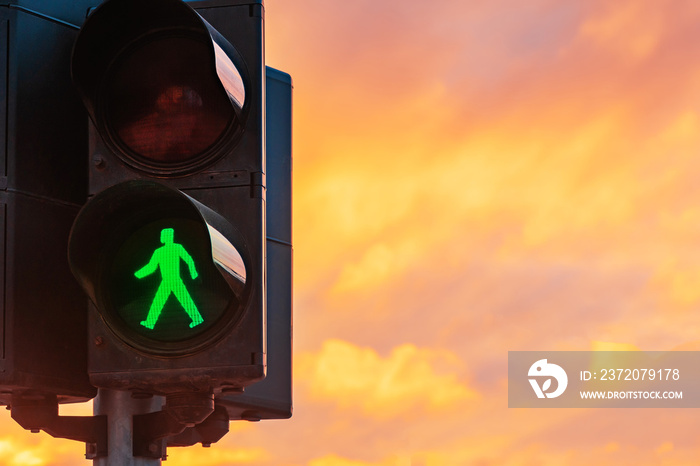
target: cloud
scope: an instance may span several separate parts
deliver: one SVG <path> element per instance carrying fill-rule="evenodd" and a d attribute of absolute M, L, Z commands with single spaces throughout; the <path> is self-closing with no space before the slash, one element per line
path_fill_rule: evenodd
<path fill-rule="evenodd" d="M 419 78 L 391 84 L 409 90 L 406 94 L 392 92 L 371 109 L 361 105 L 369 82 L 319 89 L 318 101 L 338 95 L 350 107 L 307 115 L 306 141 L 296 159 L 305 164 L 295 174 L 295 287 L 300 305 L 310 331 L 299 345 L 319 345 L 330 327 L 334 336 L 384 350 L 405 341 L 433 346 L 457 331 L 440 325 L 461 320 L 465 333 L 475 333 L 473 313 L 488 315 L 490 333 L 481 335 L 473 345 L 492 338 L 491 348 L 517 337 L 515 329 L 528 323 L 518 313 L 538 322 L 556 314 L 552 322 L 521 335 L 532 340 L 548 340 L 551 328 L 572 328 L 559 334 L 562 346 L 585 348 L 591 339 L 617 339 L 655 350 L 677 345 L 698 327 L 687 314 L 700 303 L 698 259 L 694 246 L 700 236 L 700 220 L 697 148 L 700 144 L 697 104 L 700 100 L 699 69 L 695 63 L 698 9 L 688 2 L 673 8 L 662 3 L 648 10 L 630 2 L 588 2 L 566 9 L 558 2 L 540 2 L 526 8 L 503 2 L 471 4 L 445 21 L 465 25 L 463 36 L 451 31 L 461 51 L 478 50 L 501 64 L 521 60 L 521 66 L 477 77 L 483 68 L 467 66 L 467 52 L 450 67 L 441 67 L 444 55 L 423 57 L 435 74 L 410 74 Z M 382 328 L 361 330 L 363 320 L 381 326 L 399 324 L 381 341 Z M 430 315 L 413 310 L 415 303 L 431 307 Z M 431 33 L 421 37 L 427 42 L 445 38 Z M 331 113 L 342 124 L 323 123 Z M 536 33 L 552 39 L 541 46 Z M 489 20 L 475 30 L 476 18 Z M 375 94 L 387 84 L 376 83 Z"/>
<path fill-rule="evenodd" d="M 266 462 L 271 458 L 264 447 L 242 447 L 228 446 L 224 449 L 215 444 L 214 446 L 203 451 L 201 446 L 196 446 L 184 448 L 178 448 L 172 447 L 168 449 L 168 464 L 172 466 L 189 466 L 193 465 L 202 466 L 228 466 L 234 464 L 245 464 L 258 465 Z"/>
<path fill-rule="evenodd" d="M 379 462 L 370 462 L 359 460 L 347 459 L 334 454 L 330 454 L 323 457 L 314 459 L 309 462 L 307 466 L 411 466 L 411 461 L 410 457 L 391 457 Z"/>
<path fill-rule="evenodd" d="M 665 16 L 666 8 L 660 3 L 645 6 L 634 2 L 618 2 L 608 5 L 599 13 L 587 19 L 582 25 L 579 32 L 581 37 L 591 41 L 615 54 L 618 58 L 623 59 L 639 60 L 647 58 L 654 52 L 659 44 L 665 23 Z"/>
<path fill-rule="evenodd" d="M 367 417 L 382 419 L 400 417 L 415 417 L 418 412 L 433 413 L 464 406 L 464 402 L 477 400 L 480 396 L 457 377 L 454 371 L 461 370 L 459 359 L 447 351 L 422 348 L 407 344 L 394 348 L 389 356 L 382 357 L 370 348 L 361 348 L 340 340 L 327 340 L 318 353 L 304 353 L 298 356 L 296 362 L 297 380 L 302 380 L 314 399 L 333 402 L 343 409 L 359 407 Z"/>
<path fill-rule="evenodd" d="M 0 424 L 3 434 L 0 438 L 0 466 L 68 466 L 77 464 L 84 459 L 85 448 L 83 443 L 74 441 L 54 438 L 45 433 L 32 434 L 15 424 L 8 416 L 0 420 Z"/>
<path fill-rule="evenodd" d="M 47 464 L 46 452 L 41 452 L 34 448 L 19 447 L 12 441 L 8 439 L 0 439 L 0 456 L 7 466 L 42 466 Z"/>
<path fill-rule="evenodd" d="M 418 256 L 423 248 L 419 246 L 417 242 L 407 239 L 400 243 L 394 242 L 389 245 L 385 242 L 371 246 L 362 256 L 358 262 L 350 262 L 342 270 L 337 281 L 333 287 L 332 292 L 343 293 L 366 293 L 381 286 L 385 286 L 388 282 L 405 273 L 406 269 L 415 265 Z"/>

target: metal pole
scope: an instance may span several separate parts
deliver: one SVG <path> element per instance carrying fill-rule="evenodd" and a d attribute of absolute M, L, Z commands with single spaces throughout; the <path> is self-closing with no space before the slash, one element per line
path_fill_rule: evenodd
<path fill-rule="evenodd" d="M 161 410 L 166 398 L 159 396 L 153 396 L 145 399 L 133 398 L 131 392 L 105 389 L 100 388 L 94 401 L 93 410 L 94 415 L 107 414 L 108 457 L 93 459 L 93 466 L 161 466 L 161 459 L 138 457 L 133 457 L 133 428 L 132 417 L 136 414 L 144 414 Z"/>

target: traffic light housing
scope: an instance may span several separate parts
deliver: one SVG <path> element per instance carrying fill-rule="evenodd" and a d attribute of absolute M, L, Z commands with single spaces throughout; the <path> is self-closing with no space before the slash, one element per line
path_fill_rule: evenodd
<path fill-rule="evenodd" d="M 75 45 L 72 68 L 74 81 L 99 135 L 94 148 L 89 193 L 94 194 L 118 182 L 139 177 L 147 179 L 159 178 L 178 189 L 247 185 L 251 182 L 245 175 L 264 172 L 262 152 L 263 136 L 264 67 L 262 3 L 249 0 L 206 2 L 210 7 L 195 11 L 186 3 L 173 0 L 153 0 L 146 2 L 127 0 L 116 2 L 109 0 L 95 10 L 83 26 Z M 259 154 L 254 157 L 230 156 L 235 146 L 235 153 Z M 264 186 L 260 179 L 252 183 Z"/>
<path fill-rule="evenodd" d="M 266 67 L 266 172 L 267 292 L 267 359 L 267 374 L 265 379 L 247 388 L 244 393 L 223 393 L 217 397 L 217 403 L 226 408 L 230 419 L 260 420 L 265 419 L 284 419 L 292 416 L 292 311 L 293 305 L 292 272 L 293 261 L 292 233 L 292 79 L 288 74 L 272 68 Z"/>
<path fill-rule="evenodd" d="M 212 345 L 244 317 L 244 303 L 249 300 L 253 286 L 247 286 L 247 270 L 254 270 L 250 253 L 244 250 L 245 260 L 232 243 L 245 245 L 243 236 L 220 215 L 181 192 L 151 181 L 130 180 L 98 193 L 83 209 L 74 227 L 70 245 L 71 264 L 76 275 L 99 310 L 102 319 L 112 333 L 136 350 L 164 358 L 186 356 Z M 190 373 L 200 368 L 186 369 Z"/>
<path fill-rule="evenodd" d="M 69 5 L 58 2 L 25 2 L 18 0 L 0 5 L 0 404 L 8 405 L 23 398 L 30 399 L 46 398 L 61 402 L 83 401 L 95 396 L 96 391 L 87 378 L 86 311 L 83 293 L 71 276 L 65 251 L 71 224 L 86 196 L 88 178 L 83 164 L 87 153 L 86 115 L 70 81 L 70 55 L 77 29 L 91 2 L 76 0 Z"/>
<path fill-rule="evenodd" d="M 91 383 L 98 387 L 166 395 L 166 404 L 181 403 L 183 393 L 212 400 L 215 393 L 238 390 L 265 377 L 266 319 L 265 164 L 263 10 L 261 1 L 194 2 L 197 11 L 179 0 L 107 0 L 90 15 L 76 40 L 72 62 L 73 79 L 90 117 L 89 192 L 92 196 L 75 221 L 68 247 L 73 273 L 90 297 L 88 369 Z"/>

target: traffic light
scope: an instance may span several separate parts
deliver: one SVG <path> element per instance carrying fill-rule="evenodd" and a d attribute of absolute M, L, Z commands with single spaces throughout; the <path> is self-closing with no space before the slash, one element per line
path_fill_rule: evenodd
<path fill-rule="evenodd" d="M 240 305 L 249 299 L 252 287 L 247 286 L 247 269 L 254 270 L 251 254 L 244 250 L 245 261 L 232 242 L 244 246 L 246 239 L 221 216 L 181 192 L 151 181 L 131 180 L 114 186 L 97 194 L 82 210 L 73 230 L 69 250 L 73 269 L 79 281 L 85 285 L 104 322 L 115 336 L 131 347 L 144 353 L 168 357 L 186 356 L 214 343 L 243 317 L 244 306 Z"/>
<path fill-rule="evenodd" d="M 90 117 L 89 200 L 76 218 L 69 241 L 69 259 L 73 273 L 90 298 L 88 367 L 90 382 L 98 387 L 164 395 L 170 411 L 183 408 L 183 423 L 197 423 L 213 409 L 214 394 L 237 392 L 265 377 L 266 335 L 265 125 L 264 120 L 265 80 L 262 1 L 245 0 L 196 2 L 197 11 L 179 0 L 107 0 L 88 17 L 76 41 L 72 59 L 72 78 Z"/>
<path fill-rule="evenodd" d="M 96 394 L 87 377 L 86 310 L 84 294 L 71 275 L 66 256 L 66 246 L 71 225 L 87 194 L 87 174 L 83 166 L 87 151 L 87 116 L 72 86 L 70 76 L 70 56 L 77 29 L 91 2 L 77 0 L 72 2 L 35 2 L 30 9 L 18 2 L 4 2 L 0 7 L 0 404 L 16 406 L 38 400 L 53 403 L 88 400 Z"/>

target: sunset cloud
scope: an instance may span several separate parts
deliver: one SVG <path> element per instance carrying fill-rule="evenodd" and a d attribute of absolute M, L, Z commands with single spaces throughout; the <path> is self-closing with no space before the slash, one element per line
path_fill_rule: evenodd
<path fill-rule="evenodd" d="M 8 410 L 8 416 L 3 416 L 1 423 L 3 435 L 0 436 L 0 465 L 5 466 L 67 466 L 74 465 L 84 460 L 85 446 L 77 442 L 55 439 L 44 433 L 32 434 L 18 426 L 10 419 Z"/>
<path fill-rule="evenodd" d="M 269 459 L 269 455 L 263 447 L 247 448 L 215 448 L 204 451 L 200 445 L 184 448 L 169 448 L 167 464 L 171 466 L 189 466 L 193 465 L 204 466 L 225 466 L 237 464 L 248 465 L 253 465 L 265 463 Z"/>
<path fill-rule="evenodd" d="M 454 376 L 453 368 L 460 365 L 458 357 L 445 351 L 423 349 L 407 344 L 393 349 L 390 355 L 382 357 L 370 348 L 360 348 L 341 340 L 327 340 L 318 354 L 303 354 L 298 357 L 297 367 L 299 376 L 314 398 L 335 402 L 342 408 L 360 407 L 366 416 L 379 418 L 404 417 L 415 417 L 416 412 L 437 412 L 457 406 L 463 406 L 464 402 L 478 399 L 480 395 Z"/>
<path fill-rule="evenodd" d="M 4 440 L 0 439 L 0 455 L 4 458 L 8 465 L 17 466 L 25 465 L 30 466 L 38 466 L 47 464 L 46 456 L 44 455 L 49 452 L 40 453 L 37 449 L 28 449 L 16 448 L 11 440 Z"/>
<path fill-rule="evenodd" d="M 652 5 L 643 5 L 633 2 L 617 2 L 613 4 L 606 4 L 602 11 L 585 21 L 580 28 L 581 36 L 614 53 L 621 59 L 642 60 L 654 52 L 660 41 L 661 35 L 664 31 L 666 9 L 660 2 Z"/>
<path fill-rule="evenodd" d="M 411 457 L 406 457 L 402 458 L 392 457 L 379 462 L 369 462 L 344 458 L 337 455 L 332 454 L 320 458 L 314 459 L 309 462 L 309 466 L 411 466 Z"/>

